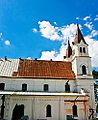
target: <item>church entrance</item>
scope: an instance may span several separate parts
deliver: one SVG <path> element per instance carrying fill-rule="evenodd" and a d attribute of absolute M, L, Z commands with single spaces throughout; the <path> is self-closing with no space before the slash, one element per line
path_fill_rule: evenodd
<path fill-rule="evenodd" d="M 18 105 L 16 104 L 13 110 L 12 116 L 12 120 L 17 120 L 21 119 L 22 116 L 24 116 L 24 105 Z"/>

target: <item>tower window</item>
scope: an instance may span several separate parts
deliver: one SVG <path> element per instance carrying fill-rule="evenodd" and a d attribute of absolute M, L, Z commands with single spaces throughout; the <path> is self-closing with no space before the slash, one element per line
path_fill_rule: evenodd
<path fill-rule="evenodd" d="M 84 46 L 83 48 L 83 52 L 86 53 Z"/>
<path fill-rule="evenodd" d="M 51 117 L 51 105 L 47 105 L 46 110 L 46 117 Z"/>
<path fill-rule="evenodd" d="M 0 83 L 0 90 L 4 90 L 5 84 L 6 83 Z"/>
<path fill-rule="evenodd" d="M 82 74 L 84 74 L 85 76 L 86 72 L 86 66 L 84 64 L 82 67 Z"/>
<path fill-rule="evenodd" d="M 80 53 L 82 53 L 82 47 L 80 47 Z"/>
<path fill-rule="evenodd" d="M 27 91 L 27 84 L 22 84 L 22 90 L 23 92 Z"/>
<path fill-rule="evenodd" d="M 73 116 L 77 116 L 77 106 L 74 104 L 72 108 L 73 112 Z"/>
<path fill-rule="evenodd" d="M 69 86 L 68 81 L 65 85 L 65 92 L 70 92 L 70 84 Z"/>
<path fill-rule="evenodd" d="M 44 91 L 47 92 L 49 88 L 48 89 L 48 84 L 44 84 Z"/>

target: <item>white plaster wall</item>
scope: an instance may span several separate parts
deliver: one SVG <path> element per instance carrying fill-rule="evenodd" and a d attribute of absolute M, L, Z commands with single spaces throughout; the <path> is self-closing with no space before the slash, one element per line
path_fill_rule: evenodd
<path fill-rule="evenodd" d="M 88 105 L 86 101 L 86 103 L 82 102 L 75 102 L 75 104 L 77 107 L 77 114 L 78 116 L 76 118 L 79 120 L 88 120 Z M 67 115 L 72 115 L 73 118 L 73 113 L 72 108 L 74 104 L 74 102 L 70 103 L 71 102 L 66 102 L 64 103 L 65 111 L 65 119 Z M 86 107 L 87 107 L 87 108 L 86 109 Z M 74 117 L 74 118 L 75 118 L 76 117 Z"/>
<path fill-rule="evenodd" d="M 50 120 L 66 120 L 66 115 L 68 115 L 72 114 L 72 107 L 74 103 L 74 102 L 69 102 L 67 103 L 63 101 L 66 100 L 73 100 L 78 96 L 64 96 L 66 97 L 62 96 L 16 96 L 12 95 L 14 96 L 6 96 L 5 109 L 6 110 L 5 113 L 5 119 L 7 120 L 11 120 L 12 117 L 12 113 L 15 106 L 17 104 L 19 105 L 24 104 L 25 108 L 24 109 L 24 115 L 28 115 L 29 116 L 29 120 L 45 119 Z M 75 105 L 76 103 L 78 110 L 78 119 L 81 120 L 87 120 L 88 108 L 87 110 L 84 106 L 84 103 L 79 102 L 77 103 L 76 101 Z M 51 115 L 53 116 L 49 117 L 46 117 L 46 107 L 47 105 L 51 105 Z M 85 100 L 83 99 L 87 100 L 88 98 L 81 97 L 77 98 L 80 100 Z M 88 104 L 86 104 L 86 107 L 88 107 Z M 85 112 L 86 109 L 86 114 Z"/>
<path fill-rule="evenodd" d="M 27 91 L 43 91 L 43 88 L 44 84 L 48 84 L 49 86 L 49 92 L 64 92 L 65 90 L 65 85 L 68 80 L 69 79 L 22 79 L 16 78 L 18 79 L 10 78 L 0 78 L 0 83 L 5 83 L 5 90 L 15 91 L 19 90 L 20 92 L 22 89 L 22 84 L 26 83 L 27 85 Z M 74 80 L 69 80 L 69 83 L 71 92 L 75 91 L 74 90 L 75 84 L 74 85 Z"/>
<path fill-rule="evenodd" d="M 23 104 L 24 106 L 24 115 L 28 115 L 30 120 L 32 120 L 32 99 L 28 98 L 29 97 L 17 96 L 19 97 L 15 96 L 10 96 L 10 99 L 8 100 L 9 102 L 8 103 L 10 104 L 6 104 L 7 102 L 7 98 L 6 101 L 5 105 L 6 103 L 5 112 L 6 110 L 5 115 L 5 119 L 7 120 L 11 120 L 12 118 L 13 110 L 16 104 L 19 105 Z M 10 109 L 7 109 L 8 108 Z"/>
<path fill-rule="evenodd" d="M 12 116 L 12 113 L 14 108 L 16 104 L 19 105 L 24 104 L 25 108 L 24 111 L 24 115 L 28 115 L 29 116 L 29 120 L 45 119 L 50 120 L 64 120 L 64 111 L 63 107 L 64 105 L 64 101 L 63 101 L 58 97 L 52 97 L 44 96 L 40 97 L 39 95 L 39 97 L 25 96 L 10 96 L 10 99 L 8 100 L 9 102 L 9 106 L 7 103 L 6 106 L 5 111 L 6 109 L 5 115 L 5 119 L 7 120 L 11 120 Z M 47 105 L 51 105 L 51 115 L 53 116 L 49 117 L 46 117 L 46 107 Z M 10 107 L 9 108 L 9 109 L 6 108 Z"/>
<path fill-rule="evenodd" d="M 77 81 L 77 87 L 79 92 L 81 88 L 83 88 L 88 91 L 88 95 L 90 96 L 90 101 L 89 102 L 91 103 L 89 103 L 91 107 L 91 108 L 95 109 L 95 101 L 94 88 L 94 84 L 93 80 L 84 79 L 78 80 Z"/>

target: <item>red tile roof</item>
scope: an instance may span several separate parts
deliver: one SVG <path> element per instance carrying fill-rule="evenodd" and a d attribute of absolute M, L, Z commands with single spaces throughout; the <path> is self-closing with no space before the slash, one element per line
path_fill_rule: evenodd
<path fill-rule="evenodd" d="M 13 76 L 22 77 L 35 77 L 39 78 L 37 77 L 42 78 L 58 78 L 71 79 L 75 79 L 75 75 L 71 68 L 72 68 L 72 66 L 71 62 L 57 61 L 52 61 L 36 60 L 32 60 L 22 59 L 24 60 L 20 60 L 19 65 L 18 72 L 14 72 L 13 75 Z"/>

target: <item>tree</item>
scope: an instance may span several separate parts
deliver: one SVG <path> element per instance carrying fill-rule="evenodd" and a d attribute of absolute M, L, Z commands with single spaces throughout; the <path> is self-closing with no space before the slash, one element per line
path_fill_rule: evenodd
<path fill-rule="evenodd" d="M 98 79 L 98 71 L 93 70 L 92 72 L 93 76 L 94 79 Z"/>

